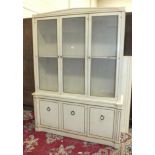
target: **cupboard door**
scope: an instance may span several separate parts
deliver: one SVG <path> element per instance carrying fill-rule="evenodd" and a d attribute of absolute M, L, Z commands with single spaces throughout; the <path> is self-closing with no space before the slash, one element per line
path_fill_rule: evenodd
<path fill-rule="evenodd" d="M 90 126 L 89 134 L 91 135 L 103 137 L 110 138 L 112 138 L 113 134 L 114 120 L 114 110 L 109 110 L 101 108 L 100 109 L 98 108 L 90 108 L 90 119 L 89 123 L 90 121 L 89 128 Z"/>
<path fill-rule="evenodd" d="M 84 133 L 85 131 L 85 107 L 83 106 L 75 105 L 63 104 L 63 113 L 64 111 L 63 117 L 64 121 L 63 119 L 63 126 L 64 130 L 68 130 L 70 131 Z"/>
<path fill-rule="evenodd" d="M 63 66 L 63 91 L 64 93 L 81 94 L 85 94 L 85 50 L 86 38 L 85 34 L 86 34 L 85 30 L 86 24 L 86 17 L 81 16 L 79 17 L 75 16 L 77 17 L 72 17 L 62 18 L 62 46 Z"/>
<path fill-rule="evenodd" d="M 98 16 L 96 15 L 91 15 L 90 17 L 91 21 L 90 25 L 91 31 L 91 44 L 90 59 L 91 57 L 90 64 L 90 95 L 92 96 L 107 97 L 115 97 L 116 74 L 117 54 L 117 48 L 118 28 L 118 15 L 103 15 L 99 14 Z"/>
<path fill-rule="evenodd" d="M 46 101 L 40 100 L 40 115 L 41 125 L 50 126 L 48 127 L 58 128 L 58 123 L 59 125 L 58 120 L 59 111 L 58 108 L 59 108 L 58 103 L 57 103 L 50 101 Z"/>
<path fill-rule="evenodd" d="M 38 20 L 37 23 L 37 27 L 38 51 L 38 58 L 39 76 L 39 89 L 44 90 L 58 92 L 58 53 L 57 34 L 57 20 L 55 17 L 54 19 Z"/>

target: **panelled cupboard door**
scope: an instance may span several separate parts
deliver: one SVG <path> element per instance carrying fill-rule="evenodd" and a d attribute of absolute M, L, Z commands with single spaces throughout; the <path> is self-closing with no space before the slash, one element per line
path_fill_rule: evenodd
<path fill-rule="evenodd" d="M 94 136 L 98 136 L 108 138 L 112 138 L 113 134 L 114 120 L 114 111 L 112 110 L 103 109 L 95 108 L 91 107 L 89 113 L 90 113 L 89 128 L 89 134 Z"/>
<path fill-rule="evenodd" d="M 86 47 L 85 49 L 86 43 L 86 17 L 84 16 L 74 16 L 72 17 L 63 17 L 62 20 L 62 45 L 63 65 L 63 91 L 64 93 L 81 94 L 85 94 L 85 59 Z"/>
<path fill-rule="evenodd" d="M 58 128 L 58 119 L 59 117 L 58 118 L 59 113 L 58 108 L 59 106 L 57 105 L 59 104 L 51 101 L 46 101 L 40 100 L 40 113 L 41 125 L 48 126 L 54 128 Z"/>
<path fill-rule="evenodd" d="M 38 51 L 38 55 L 39 79 L 39 88 L 42 90 L 47 90 L 57 92 L 58 90 L 58 43 L 57 38 L 58 40 L 57 31 L 57 19 L 55 18 L 53 19 L 37 20 L 37 39 Z"/>
<path fill-rule="evenodd" d="M 118 15 L 108 15 L 96 14 L 94 15 L 90 15 L 90 19 L 91 23 L 90 24 L 91 41 L 90 47 L 91 45 L 90 57 L 91 55 L 90 66 L 91 64 L 90 71 L 90 95 L 92 96 L 107 97 L 115 97 L 116 74 L 117 54 L 117 49 L 118 29 Z"/>
<path fill-rule="evenodd" d="M 64 130 L 67 130 L 75 132 L 84 133 L 85 131 L 85 107 L 83 106 L 75 105 L 63 104 L 63 126 Z"/>

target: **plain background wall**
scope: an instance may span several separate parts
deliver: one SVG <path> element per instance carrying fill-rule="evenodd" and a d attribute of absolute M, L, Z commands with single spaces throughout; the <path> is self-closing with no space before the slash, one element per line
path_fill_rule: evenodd
<path fill-rule="evenodd" d="M 131 5 L 131 0 L 32 0 L 24 0 L 23 7 L 23 18 L 31 18 L 32 16 L 32 14 L 43 13 L 48 12 L 65 9 L 74 8 L 91 7 L 97 7 L 101 8 L 106 7 L 125 7 L 126 11 L 128 12 L 132 12 Z"/>
<path fill-rule="evenodd" d="M 24 0 L 23 7 L 23 18 L 31 18 L 32 16 L 32 14 L 48 12 L 53 11 L 72 8 L 91 7 L 97 7 L 97 0 L 32 0 L 34 1 L 30 0 Z"/>
<path fill-rule="evenodd" d="M 131 7 L 132 1 L 130 0 L 98 0 L 98 2 L 97 6 L 100 7 L 125 7 L 126 12 L 132 12 L 132 5 Z"/>

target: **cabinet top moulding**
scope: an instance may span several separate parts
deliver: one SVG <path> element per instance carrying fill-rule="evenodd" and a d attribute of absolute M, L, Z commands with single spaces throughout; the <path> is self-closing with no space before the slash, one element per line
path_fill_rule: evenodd
<path fill-rule="evenodd" d="M 72 15 L 76 15 L 86 13 L 84 14 L 99 13 L 105 13 L 120 12 L 125 12 L 125 8 L 123 7 L 118 8 L 119 7 L 115 8 L 75 8 L 62 10 L 49 12 L 47 13 L 42 13 L 31 16 L 34 18 L 41 18 L 45 17 L 58 16 Z"/>

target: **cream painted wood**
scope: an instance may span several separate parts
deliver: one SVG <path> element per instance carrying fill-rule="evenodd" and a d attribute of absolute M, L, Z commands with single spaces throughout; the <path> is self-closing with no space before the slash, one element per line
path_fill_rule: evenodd
<path fill-rule="evenodd" d="M 37 38 L 37 20 L 33 18 L 32 20 L 32 24 L 33 36 L 33 54 L 34 68 L 34 73 L 35 83 L 34 81 L 35 85 L 35 91 L 39 90 L 39 83 L 38 68 L 38 53 Z"/>
<path fill-rule="evenodd" d="M 121 110 L 123 105 L 123 102 L 120 100 L 115 99 L 111 98 L 97 97 L 90 96 L 90 97 L 77 94 L 78 95 L 72 95 L 64 93 L 60 95 L 60 94 L 47 91 L 40 91 L 33 93 L 33 96 L 36 97 L 49 99 L 54 100 L 56 100 L 68 102 L 79 103 L 89 105 L 101 106 L 105 107 L 109 107 L 119 109 Z"/>
<path fill-rule="evenodd" d="M 116 82 L 115 93 L 118 98 L 120 98 L 122 94 L 121 90 L 122 82 L 122 73 L 123 59 L 124 47 L 124 43 L 125 27 L 125 12 L 121 12 L 119 17 L 118 24 L 118 35 L 119 33 L 117 40 L 118 40 L 117 51 L 118 55 L 117 53 L 117 58 L 116 73 Z"/>
<path fill-rule="evenodd" d="M 34 105 L 34 109 L 35 123 L 35 127 L 39 127 L 40 125 L 40 113 L 39 102 L 39 98 L 35 97 L 33 97 Z"/>
<path fill-rule="evenodd" d="M 119 12 L 117 13 L 121 12 L 120 13 L 125 11 L 125 8 L 123 7 L 119 7 L 115 8 L 117 7 L 113 8 L 112 7 L 110 8 L 84 8 L 68 9 L 61 10 L 45 13 L 44 13 L 33 15 L 33 18 L 42 18 L 47 17 L 58 16 L 73 15 L 77 15 L 87 13 L 89 14 L 94 13 L 111 13 L 116 12 L 114 13 Z"/>
<path fill-rule="evenodd" d="M 84 9 L 72 9 L 53 12 L 45 14 L 40 14 L 33 17 L 33 31 L 34 53 L 35 88 L 35 92 L 33 94 L 34 98 L 35 118 L 36 130 L 46 131 L 83 140 L 95 142 L 110 145 L 115 147 L 119 147 L 119 141 L 121 130 L 120 124 L 122 117 L 122 112 L 123 102 L 121 96 L 124 96 L 127 91 L 122 91 L 123 88 L 127 89 L 121 85 L 124 74 L 122 74 L 122 61 L 124 42 L 124 34 L 125 16 L 123 8 L 108 8 L 104 9 L 90 8 Z M 102 45 L 97 45 L 101 41 L 95 38 L 95 52 L 97 49 L 109 49 L 110 52 L 104 51 L 96 52 L 92 56 L 92 36 L 104 32 L 103 30 L 99 33 L 96 28 L 94 35 L 92 32 L 92 21 L 93 17 L 111 17 L 118 16 L 117 21 L 112 24 L 107 23 L 108 27 L 114 25 L 115 33 L 117 32 L 117 44 L 111 47 L 105 44 L 104 48 Z M 57 46 L 57 54 L 48 55 L 48 52 L 42 52 L 39 59 L 38 47 L 41 44 L 38 44 L 37 21 L 48 21 L 56 18 L 57 24 L 55 27 L 57 32 L 50 32 L 52 35 L 57 36 L 56 42 Z M 91 84 L 91 77 L 92 73 L 96 78 L 93 86 Z M 69 39 L 69 47 L 63 47 L 63 43 Z M 56 109 L 56 111 L 48 114 L 45 108 L 51 111 L 52 107 Z M 40 81 L 43 85 L 45 89 L 39 89 Z M 71 27 L 68 26 L 64 27 L 64 19 Z M 76 51 L 69 50 L 71 47 L 75 47 Z M 101 38 L 104 43 L 107 39 L 101 37 Z M 112 35 L 109 35 L 108 39 L 110 40 Z M 101 120 L 104 115 L 104 120 L 100 121 L 99 117 Z M 103 27 L 107 24 L 102 23 Z M 65 36 L 63 31 L 65 27 Z M 91 90 L 92 86 L 95 91 Z M 54 47 L 50 45 L 51 49 Z M 73 19 L 79 19 L 76 21 Z M 103 86 L 102 83 L 106 83 Z M 89 96 L 93 94 L 95 96 Z M 110 23 L 114 21 L 111 20 Z"/>
<path fill-rule="evenodd" d="M 99 87 L 100 93 L 98 94 L 99 95 L 95 94 L 96 96 L 100 96 L 104 97 L 105 96 L 109 96 L 117 98 L 119 94 L 118 93 L 118 78 L 120 70 L 119 67 L 121 58 L 123 54 L 123 48 L 121 47 L 124 47 L 122 43 L 121 45 L 122 34 L 124 34 L 124 31 L 119 31 L 121 30 L 121 26 L 125 26 L 124 25 L 123 21 L 124 17 L 122 12 L 112 12 L 112 11 L 109 13 L 98 13 L 90 14 L 89 17 L 89 39 L 89 50 L 88 55 L 89 59 L 88 64 L 88 95 L 91 95 L 91 86 L 93 83 L 91 79 L 91 72 L 92 72 L 91 68 L 93 68 L 92 63 L 92 59 L 95 58 L 102 58 L 105 60 L 111 60 L 116 59 L 115 73 L 113 82 L 112 81 L 113 85 L 114 93 L 107 93 L 100 89 L 104 88 L 103 84 L 102 83 L 100 86 L 98 81 L 96 87 L 99 85 Z M 109 56 L 105 54 L 105 56 L 104 57 L 104 52 L 106 53 L 108 51 L 101 52 L 99 52 L 99 56 L 95 55 L 97 54 L 92 54 L 94 53 L 92 49 L 93 41 L 93 25 L 92 18 L 95 17 L 105 18 L 106 17 L 117 17 L 114 25 L 117 36 L 116 35 L 115 39 L 117 42 L 116 50 L 115 48 L 117 54 L 115 55 L 109 55 Z M 101 36 L 100 39 L 102 38 L 103 39 L 102 35 L 99 36 Z M 117 27 L 115 27 L 116 25 L 117 22 Z M 101 46 L 96 46 L 99 47 L 103 47 Z M 108 80 L 106 77 L 105 80 Z M 98 78 L 94 78 L 98 80 Z M 109 84 L 111 85 L 111 81 Z M 93 85 L 92 88 L 94 88 Z M 120 24 L 123 23 L 122 25 Z M 124 36 L 123 37 L 124 39 Z M 101 81 L 101 78 L 100 79 Z"/>
<path fill-rule="evenodd" d="M 53 128 L 58 128 L 59 124 L 59 108 L 58 103 L 57 103 L 50 101 L 44 100 L 40 100 L 40 124 L 46 126 Z"/>
<path fill-rule="evenodd" d="M 58 36 L 58 66 L 59 80 L 59 94 L 62 94 L 63 92 L 63 66 L 62 51 L 62 21 L 61 17 L 58 17 L 58 23 L 60 24 L 57 24 Z"/>
<path fill-rule="evenodd" d="M 90 94 L 90 89 L 89 91 L 90 87 L 90 83 L 89 85 L 90 79 L 90 66 L 91 60 L 89 60 L 88 61 L 88 68 L 85 72 L 85 88 L 86 86 L 85 91 L 87 94 L 85 94 L 89 96 Z M 63 61 L 61 61 L 62 59 L 63 58 L 59 59 L 58 64 L 60 70 L 61 68 L 61 72 L 59 69 L 58 73 L 59 71 L 59 83 L 60 81 L 59 87 L 59 92 L 62 93 L 62 89 L 63 85 L 61 87 L 60 84 L 64 83 L 63 82 L 63 79 L 62 81 L 60 76 L 63 75 L 63 72 L 61 67 L 63 67 Z M 104 16 L 117 15 L 121 14 L 119 13 L 121 12 L 113 12 L 111 13 L 104 13 Z M 101 15 L 101 13 L 99 14 L 94 14 L 90 16 L 98 16 L 96 15 L 102 16 L 103 12 Z M 55 17 L 49 17 L 47 18 L 46 16 L 46 19 L 52 19 L 52 18 L 54 19 Z M 61 34 L 59 39 L 57 40 L 62 39 L 62 32 L 59 34 Z M 117 66 L 116 74 L 117 76 L 118 74 L 117 72 L 119 71 L 118 67 Z M 78 16 L 82 17 L 80 16 L 85 16 L 83 15 L 76 15 L 76 17 Z M 116 87 L 117 89 L 117 82 L 116 82 L 115 86 L 116 85 L 115 89 Z M 46 20 L 42 18 L 43 19 L 38 19 L 41 20 Z M 118 78 L 116 75 L 116 81 Z M 117 93 L 114 94 L 116 94 L 115 96 L 117 97 Z M 90 38 L 89 40 L 91 39 L 89 35 L 89 39 Z M 87 65 L 85 65 L 85 69 L 86 67 Z M 90 18 L 87 19 L 90 20 Z M 86 79 L 87 77 L 88 79 L 88 80 Z M 88 82 L 88 83 L 86 82 L 87 80 Z M 90 26 L 90 21 L 89 24 Z M 58 30 L 60 30 L 59 28 Z M 60 51 L 62 51 L 61 49 Z M 61 57 L 60 55 L 59 57 Z M 88 58 L 89 59 L 89 55 Z M 86 62 L 84 63 L 86 64 Z M 99 96 L 101 96 L 100 94 Z M 67 19 L 67 16 L 66 17 Z M 62 25 L 61 26 L 62 28 Z"/>
<path fill-rule="evenodd" d="M 119 140 L 118 140 L 120 136 L 120 112 L 122 111 L 112 108 L 109 109 L 107 104 L 107 107 L 100 106 L 100 107 L 95 106 L 91 107 L 89 104 L 88 106 L 82 103 L 80 104 L 75 103 L 77 102 L 68 102 L 56 101 L 48 99 L 46 98 L 48 97 L 42 97 L 47 99 L 44 99 L 37 97 L 34 96 L 35 101 L 38 101 L 36 102 L 35 103 L 35 108 L 36 106 L 40 109 L 37 109 L 38 114 L 36 122 L 37 121 L 40 120 L 41 117 L 39 113 L 40 113 L 41 108 L 39 105 L 41 101 L 44 101 L 45 103 L 49 102 L 50 104 L 52 103 L 56 103 L 60 106 L 58 106 L 59 112 L 58 121 L 59 119 L 59 128 L 54 128 L 47 125 L 41 124 L 36 125 L 36 130 L 39 130 L 40 127 L 41 131 L 47 131 L 46 129 L 52 130 L 50 131 L 53 133 L 54 133 L 62 135 L 68 136 L 79 139 L 89 141 L 95 142 L 103 144 L 107 144 L 112 146 L 117 147 L 119 146 Z M 90 133 L 90 129 L 89 124 L 91 123 L 89 117 L 90 119 L 90 112 L 88 107 L 95 108 L 103 110 L 109 110 L 117 112 L 115 113 L 117 114 L 113 117 L 114 121 L 114 125 L 113 130 L 114 128 L 113 137 L 114 138 L 104 137 L 103 134 L 101 136 L 89 134 Z M 82 121 L 79 122 L 79 123 L 74 120 L 66 119 L 66 120 L 70 127 L 71 126 L 69 130 L 64 128 L 64 106 L 68 105 L 70 107 L 65 111 L 67 112 L 71 109 L 78 109 L 80 112 L 79 116 L 80 115 L 81 117 L 81 113 L 84 110 L 79 109 L 79 107 L 82 107 L 82 109 L 85 109 L 85 114 L 84 119 L 82 118 L 85 122 L 84 121 L 84 133 L 77 131 L 77 130 L 79 126 L 75 128 L 75 130 L 72 128 L 73 124 L 80 125 L 81 122 L 82 124 Z M 109 128 L 106 127 L 108 131 Z M 47 115 L 48 119 L 50 118 Z M 122 102 L 122 101 L 123 100 L 119 101 Z M 79 129 L 82 131 L 83 131 L 83 130 Z M 72 108 L 70 108 L 71 106 Z M 80 117 L 80 121 L 81 119 Z M 71 122 L 72 120 L 72 124 Z M 82 128 L 83 129 L 83 125 Z"/>
<path fill-rule="evenodd" d="M 92 135 L 99 136 L 107 138 L 111 138 L 112 140 L 113 136 L 114 122 L 114 111 L 112 110 L 101 108 L 91 107 L 89 112 L 90 113 L 89 124 L 90 122 L 89 127 L 89 134 Z"/>
<path fill-rule="evenodd" d="M 64 130 L 70 130 L 68 131 L 78 132 L 83 134 L 85 131 L 85 107 L 81 105 L 75 105 L 67 104 L 63 104 L 63 126 Z"/>
<path fill-rule="evenodd" d="M 115 134 L 113 138 L 113 139 L 108 138 L 99 136 L 89 135 L 83 135 L 82 133 L 70 131 L 68 130 L 63 130 L 63 128 L 58 129 L 54 129 L 54 130 L 50 127 L 43 125 L 36 126 L 36 131 L 40 131 L 51 132 L 55 134 L 58 134 L 64 136 L 68 136 L 74 138 L 80 139 L 83 140 L 90 141 L 98 143 L 110 145 L 116 148 L 120 147 L 119 146 L 119 142 L 117 138 L 116 140 L 116 137 L 120 136 L 119 133 L 120 132 L 119 127 L 120 118 L 116 115 L 116 117 L 114 118 L 118 121 L 115 121 L 114 125 L 115 125 L 114 129 L 117 130 L 113 133 Z M 117 111 L 116 109 L 116 114 L 118 114 L 120 117 L 120 111 Z M 86 124 L 89 124 L 89 119 L 84 119 L 87 120 Z M 75 103 L 70 103 L 70 105 L 75 105 Z M 56 101 L 51 100 L 51 102 L 55 102 Z M 38 98 L 37 100 L 43 100 Z M 89 115 L 87 115 L 85 116 L 89 117 Z M 61 106 L 58 107 L 61 109 Z M 104 108 L 102 107 L 102 109 L 106 109 Z M 86 107 L 86 111 L 88 110 Z M 60 114 L 61 116 L 61 112 L 60 110 Z M 84 106 L 83 103 L 82 106 Z M 110 110 L 115 110 L 113 109 L 112 109 Z M 63 102 L 62 104 L 64 104 Z M 88 132 L 87 130 L 86 132 Z M 61 105 L 61 102 L 60 103 Z M 79 105 L 80 107 L 80 104 Z"/>
<path fill-rule="evenodd" d="M 122 94 L 124 94 L 123 110 L 122 111 L 122 118 L 121 122 L 122 120 L 121 131 L 124 132 L 128 132 L 129 130 L 129 125 L 130 113 L 131 97 L 131 93 L 132 77 L 132 57 L 130 56 L 125 56 L 123 57 L 122 76 Z"/>
<path fill-rule="evenodd" d="M 88 39 L 87 34 L 88 34 L 87 30 L 88 22 L 88 15 L 71 15 L 67 16 L 62 16 L 61 19 L 61 24 L 62 30 L 61 28 L 62 34 L 62 45 L 63 71 L 62 69 L 63 75 L 63 93 L 80 94 L 87 94 L 87 82 L 86 84 L 87 78 L 87 43 Z"/>
<path fill-rule="evenodd" d="M 118 141 L 106 139 L 106 138 L 99 139 L 98 137 L 90 137 L 83 135 L 73 133 L 65 131 L 66 130 L 61 131 L 57 130 L 54 130 L 50 128 L 44 127 L 36 127 L 35 130 L 38 131 L 42 131 L 51 133 L 64 136 L 67 137 L 69 137 L 81 140 L 86 141 L 97 143 L 102 144 L 109 146 L 111 146 L 115 148 L 120 148 L 120 143 Z"/>

